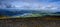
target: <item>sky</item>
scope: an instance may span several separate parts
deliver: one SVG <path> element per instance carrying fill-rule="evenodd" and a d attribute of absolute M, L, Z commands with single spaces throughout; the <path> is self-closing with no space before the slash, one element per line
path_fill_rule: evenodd
<path fill-rule="evenodd" d="M 27 9 L 30 10 L 28 9 L 35 10 L 42 10 L 55 11 L 59 11 L 60 13 L 60 0 L 0 0 L 0 8 L 7 8 L 7 6 L 12 6 L 9 8 L 16 8 L 23 9 Z"/>

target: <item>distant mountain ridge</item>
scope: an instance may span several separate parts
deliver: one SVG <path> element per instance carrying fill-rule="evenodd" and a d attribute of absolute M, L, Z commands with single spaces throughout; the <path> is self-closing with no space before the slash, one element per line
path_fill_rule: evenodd
<path fill-rule="evenodd" d="M 21 14 L 21 15 L 25 13 L 39 13 L 40 11 L 28 10 L 24 10 L 16 11 L 12 11 L 1 9 L 0 10 L 0 15 L 5 15 L 9 16 Z"/>
<path fill-rule="evenodd" d="M 36 14 L 47 14 L 45 15 L 52 14 L 60 14 L 60 12 L 50 13 L 45 12 L 41 10 L 42 11 L 32 10 L 23 10 L 17 11 L 19 10 L 15 11 L 11 11 L 3 9 L 0 9 L 0 17 L 1 15 L 4 16 L 12 16 L 17 15 L 21 15 L 29 13 Z"/>

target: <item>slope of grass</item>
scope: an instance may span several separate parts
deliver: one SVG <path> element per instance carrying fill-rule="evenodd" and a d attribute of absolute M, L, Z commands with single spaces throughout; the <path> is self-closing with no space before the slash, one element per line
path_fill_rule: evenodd
<path fill-rule="evenodd" d="M 32 14 L 34 13 L 30 14 L 22 15 L 18 15 L 14 16 L 16 15 L 12 16 L 0 16 L 0 19 L 9 18 L 22 18 L 33 17 L 40 17 L 51 16 L 60 16 L 60 14 Z"/>

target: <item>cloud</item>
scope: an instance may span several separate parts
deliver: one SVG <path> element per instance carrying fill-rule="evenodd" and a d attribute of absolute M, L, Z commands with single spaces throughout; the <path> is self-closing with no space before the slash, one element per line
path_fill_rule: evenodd
<path fill-rule="evenodd" d="M 56 11 L 60 9 L 60 4 L 59 0 L 5 0 L 5 2 L 4 0 L 0 6 L 1 9 L 3 5 L 3 8 L 5 8 L 10 5 L 12 6 L 9 8 L 18 8 L 22 9 L 35 10 L 45 10 L 52 11 Z M 57 2 L 56 3 L 56 1 L 57 1 Z"/>
<path fill-rule="evenodd" d="M 52 0 L 49 2 L 59 2 L 60 0 Z"/>

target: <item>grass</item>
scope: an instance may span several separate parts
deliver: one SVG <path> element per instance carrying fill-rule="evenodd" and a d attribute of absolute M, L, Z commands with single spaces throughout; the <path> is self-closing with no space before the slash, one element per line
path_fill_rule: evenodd
<path fill-rule="evenodd" d="M 29 15 L 17 16 L 0 16 L 0 19 L 4 19 L 15 18 L 41 18 L 43 20 L 60 20 L 60 17 L 57 17 L 60 15 L 54 14 L 47 14 L 51 16 L 47 16 L 44 14 L 29 14 Z M 56 17 L 55 18 L 55 16 L 56 16 Z"/>

